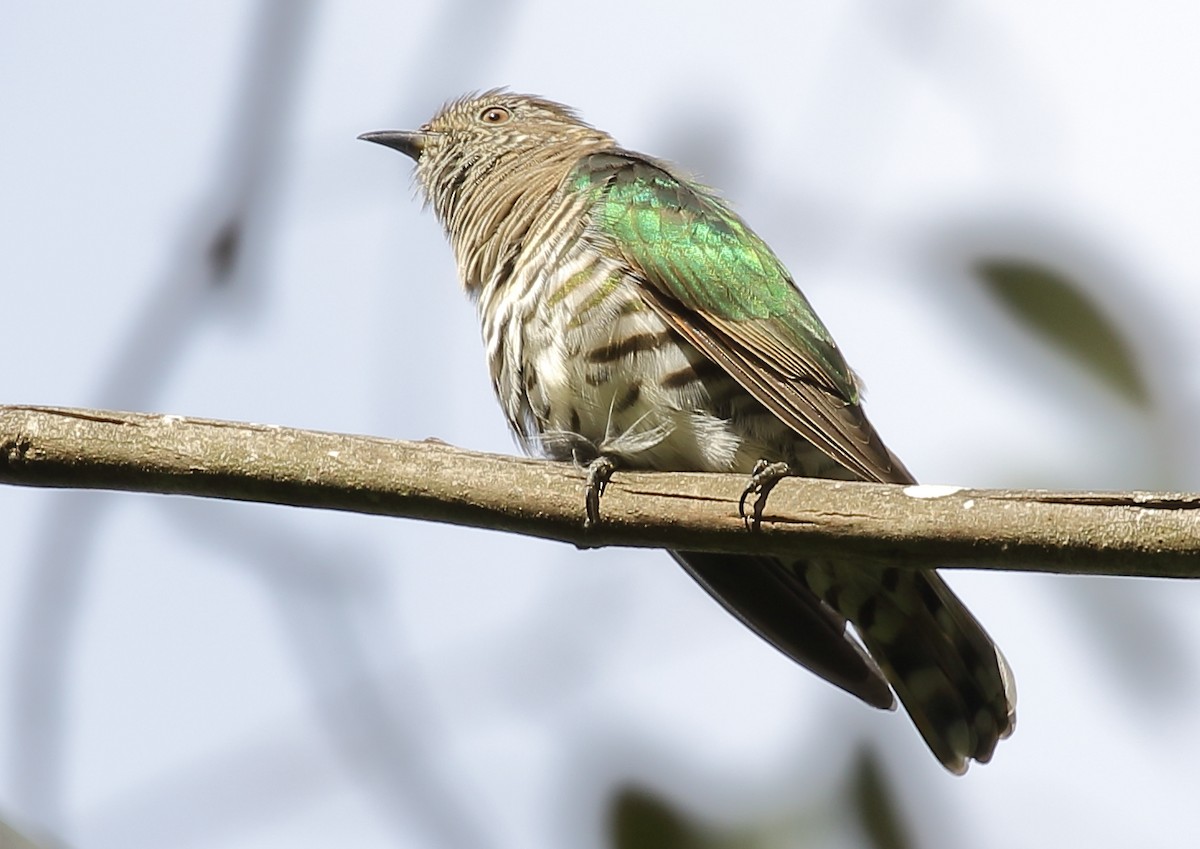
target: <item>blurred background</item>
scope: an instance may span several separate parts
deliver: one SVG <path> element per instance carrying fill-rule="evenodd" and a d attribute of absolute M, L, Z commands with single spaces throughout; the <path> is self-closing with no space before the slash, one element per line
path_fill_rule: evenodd
<path fill-rule="evenodd" d="M 868 385 L 868 412 L 891 446 L 924 482 L 1002 487 L 1200 489 L 1198 287 L 1200 4 L 899 0 L 579 5 L 534 1 L 223 0 L 196 5 L 116 0 L 103 4 L 6 3 L 0 37 L 1 401 L 157 411 L 515 450 L 491 393 L 473 309 L 458 290 L 450 250 L 413 192 L 408 160 L 354 139 L 365 130 L 414 127 L 463 91 L 503 85 L 565 101 L 630 147 L 673 160 L 723 191 L 785 260 Z M 1012 661 L 1020 693 L 1018 730 L 990 763 L 957 780 L 939 768 L 904 715 L 874 712 L 794 666 L 736 623 L 658 551 L 589 551 L 488 532 L 349 515 L 177 498 L 0 488 L 0 846 L 150 847 L 947 847 L 1197 845 L 1194 766 L 1200 757 L 1200 590 L 1194 584 L 959 571 L 948 576 Z"/>

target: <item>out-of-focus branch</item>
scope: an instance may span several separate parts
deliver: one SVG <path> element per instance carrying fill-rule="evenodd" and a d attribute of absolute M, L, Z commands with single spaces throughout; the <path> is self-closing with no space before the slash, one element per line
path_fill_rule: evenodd
<path fill-rule="evenodd" d="M 587 546 L 616 545 L 718 551 L 853 557 L 867 564 L 932 565 L 1072 573 L 1172 577 L 1200 577 L 1200 495 L 1175 494 L 977 490 L 937 486 L 900 486 L 788 478 L 772 491 L 758 532 L 749 532 L 736 511 L 744 476 L 618 472 L 603 499 L 601 523 L 590 531 L 583 528 L 583 472 L 571 465 L 469 452 L 437 442 L 406 442 L 261 425 L 148 414 L 38 407 L 0 406 L 0 482 L 33 486 L 89 488 L 192 495 L 424 519 L 508 531 Z"/>
<path fill-rule="evenodd" d="M 95 395 L 104 403 L 143 407 L 157 397 L 200 330 L 218 316 L 246 319 L 261 297 L 267 275 L 259 269 L 269 254 L 269 238 L 275 230 L 279 197 L 277 182 L 288 157 L 281 155 L 294 132 L 290 113 L 307 76 L 304 71 L 317 4 L 312 0 L 261 0 L 246 46 L 242 72 L 237 74 L 221 147 L 191 216 L 182 221 L 178 237 L 167 242 L 158 275 L 147 283 L 142 303 L 116 338 L 121 342 L 103 361 Z M 42 527 L 33 531 L 32 576 L 16 614 L 11 692 L 19 695 L 6 721 L 11 748 L 2 768 L 14 793 L 14 807 L 33 822 L 58 828 L 66 820 L 67 794 L 66 720 L 68 656 L 75 647 L 76 626 L 87 592 L 88 554 L 95 548 L 108 502 L 102 499 L 79 501 L 66 498 L 47 503 Z M 212 309 L 216 303 L 232 307 L 222 314 Z M 70 527 L 71 533 L 52 533 L 58 527 Z"/>
<path fill-rule="evenodd" d="M 56 841 L 52 843 L 45 839 L 36 840 L 19 831 L 2 818 L 0 818 L 0 849 L 57 849 L 62 845 Z"/>

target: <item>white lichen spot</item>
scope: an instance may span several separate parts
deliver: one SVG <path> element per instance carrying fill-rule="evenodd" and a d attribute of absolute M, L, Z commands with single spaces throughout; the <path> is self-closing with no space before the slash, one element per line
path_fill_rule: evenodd
<path fill-rule="evenodd" d="M 964 488 L 960 486 L 946 485 L 912 485 L 904 488 L 904 492 L 908 497 L 927 499 L 946 497 L 961 492 Z"/>

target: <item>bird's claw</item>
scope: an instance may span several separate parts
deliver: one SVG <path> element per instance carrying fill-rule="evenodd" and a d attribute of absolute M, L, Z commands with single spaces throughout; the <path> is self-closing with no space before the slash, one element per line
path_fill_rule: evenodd
<path fill-rule="evenodd" d="M 591 461 L 587 467 L 587 476 L 585 488 L 585 497 L 586 513 L 584 523 L 584 530 L 590 529 L 599 523 L 599 504 L 613 473 L 617 467 L 615 462 L 611 459 L 602 455 Z"/>
<path fill-rule="evenodd" d="M 770 492 L 781 479 L 793 474 L 787 462 L 771 463 L 765 460 L 759 460 L 753 468 L 750 481 L 740 496 L 738 506 L 739 516 L 745 521 L 748 528 L 756 528 L 761 525 L 762 513 Z M 746 509 L 748 497 L 755 495 L 752 512 L 748 514 Z"/>

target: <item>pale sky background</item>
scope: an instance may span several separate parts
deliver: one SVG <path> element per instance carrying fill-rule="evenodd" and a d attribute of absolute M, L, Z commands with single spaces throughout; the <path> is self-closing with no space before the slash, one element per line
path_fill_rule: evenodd
<path fill-rule="evenodd" d="M 674 160 L 721 189 L 784 259 L 869 387 L 868 410 L 889 444 L 924 482 L 984 486 L 1200 489 L 1200 323 L 1199 4 L 1183 2 L 729 2 L 568 4 L 545 2 L 114 2 L 5 4 L 0 32 L 0 287 L 0 402 L 113 407 L 448 442 L 480 450 L 515 452 L 488 383 L 474 311 L 457 289 L 451 255 L 432 216 L 415 199 L 406 158 L 354 140 L 364 130 L 414 127 L 462 91 L 506 85 L 565 101 L 630 147 Z M 955 572 L 949 579 L 1003 648 L 1018 677 L 1019 725 L 991 764 L 954 779 L 931 758 L 905 715 L 874 712 L 791 664 L 730 618 L 658 551 L 589 551 L 491 533 L 403 521 L 178 498 L 0 489 L 0 818 L 82 849 L 378 847 L 601 847 L 613 789 L 635 783 L 707 828 L 775 834 L 776 845 L 862 846 L 844 791 L 862 748 L 876 752 L 918 846 L 1196 846 L 1195 768 L 1200 752 L 1200 588 L 1190 584 Z M 1153 396 L 1148 411 L 1133 408 L 1002 311 L 970 269 L 980 256 L 1038 261 L 1063 273 L 1125 333 Z M 202 272 L 213 232 L 234 208 L 244 211 L 236 274 L 214 286 Z"/>

